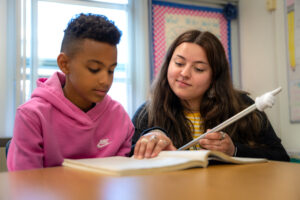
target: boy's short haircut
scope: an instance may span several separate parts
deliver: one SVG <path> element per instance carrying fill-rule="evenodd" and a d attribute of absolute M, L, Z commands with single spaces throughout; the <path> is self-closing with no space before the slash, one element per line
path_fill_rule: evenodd
<path fill-rule="evenodd" d="M 64 31 L 64 36 L 62 42 L 61 48 L 61 52 L 65 53 L 69 56 L 73 56 L 77 52 L 81 46 L 81 42 L 85 39 L 89 39 L 110 44 L 115 46 L 120 42 L 121 32 L 115 25 L 113 21 L 110 21 L 107 17 L 103 15 L 93 14 L 90 13 L 86 14 L 81 13 L 74 18 L 69 22 L 67 27 Z"/>

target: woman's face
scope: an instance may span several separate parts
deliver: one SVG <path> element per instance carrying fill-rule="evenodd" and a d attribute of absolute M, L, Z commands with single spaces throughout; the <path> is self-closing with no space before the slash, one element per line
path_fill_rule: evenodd
<path fill-rule="evenodd" d="M 210 86 L 211 82 L 212 74 L 212 70 L 208 62 L 205 50 L 200 46 L 193 43 L 188 43 L 186 42 L 179 45 L 175 50 L 170 61 L 167 74 L 168 83 L 173 91 L 180 99 L 182 103 L 188 102 L 188 105 L 183 104 L 193 111 L 199 111 L 202 98 L 204 94 Z"/>

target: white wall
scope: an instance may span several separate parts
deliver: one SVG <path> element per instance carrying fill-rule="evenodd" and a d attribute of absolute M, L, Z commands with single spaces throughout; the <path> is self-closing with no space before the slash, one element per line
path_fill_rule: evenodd
<path fill-rule="evenodd" d="M 288 151 L 295 150 L 300 152 L 300 124 L 291 124 L 289 120 L 288 94 L 287 79 L 287 50 L 286 37 L 284 0 L 277 0 L 277 7 L 275 11 L 268 11 L 266 7 L 266 0 L 239 0 L 239 7 L 240 33 L 241 65 L 241 83 L 243 89 L 250 92 L 252 97 L 258 96 L 270 90 L 277 88 L 278 86 L 282 86 L 283 90 L 277 98 L 275 106 L 271 109 L 265 110 L 273 126 L 279 137 L 281 137 L 283 144 Z"/>
<path fill-rule="evenodd" d="M 0 0 L 0 136 L 4 136 L 5 135 L 6 125 L 6 115 L 5 117 L 7 104 L 6 95 L 7 91 L 6 82 L 6 63 L 7 59 L 6 48 L 6 25 L 7 7 L 6 0 Z"/>

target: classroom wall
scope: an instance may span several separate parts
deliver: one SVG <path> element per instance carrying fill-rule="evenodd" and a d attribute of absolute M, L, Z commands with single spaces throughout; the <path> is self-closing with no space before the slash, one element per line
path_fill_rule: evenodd
<path fill-rule="evenodd" d="M 300 124 L 291 124 L 289 120 L 287 73 L 288 62 L 287 57 L 287 51 L 285 19 L 284 0 L 277 0 L 276 11 L 268 11 L 266 5 L 267 0 L 239 0 L 239 7 L 240 40 L 241 60 L 241 84 L 243 89 L 250 92 L 252 97 L 259 96 L 267 91 L 272 90 L 282 85 L 283 90 L 277 98 L 275 106 L 271 109 L 267 109 L 266 112 L 269 117 L 272 124 L 279 137 L 281 137 L 283 144 L 288 151 L 296 151 L 300 152 Z"/>

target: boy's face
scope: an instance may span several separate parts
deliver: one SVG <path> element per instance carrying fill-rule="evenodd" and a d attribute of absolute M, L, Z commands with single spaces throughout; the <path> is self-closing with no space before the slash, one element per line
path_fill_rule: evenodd
<path fill-rule="evenodd" d="M 117 50 L 116 46 L 111 45 L 107 43 L 99 42 L 92 40 L 88 39 L 84 39 L 81 47 L 78 51 L 74 56 L 70 57 L 62 53 L 63 55 L 60 54 L 58 58 L 58 64 L 61 56 L 65 56 L 66 62 L 59 64 L 60 68 L 66 75 L 66 83 L 63 90 L 66 97 L 72 102 L 80 108 L 85 111 L 90 109 L 93 103 L 96 103 L 102 101 L 112 85 L 114 70 L 117 65 Z"/>

